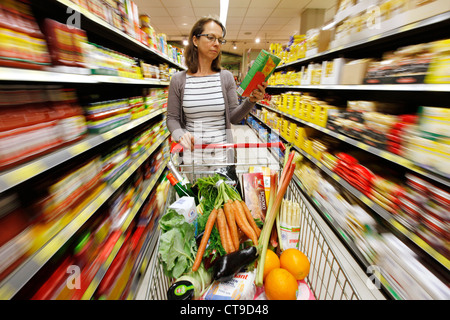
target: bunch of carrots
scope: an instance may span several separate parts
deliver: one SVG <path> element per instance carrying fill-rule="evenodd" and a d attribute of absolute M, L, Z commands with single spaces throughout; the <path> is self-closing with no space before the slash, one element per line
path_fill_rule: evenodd
<path fill-rule="evenodd" d="M 252 241 L 255 246 L 258 245 L 258 241 L 261 231 L 256 224 L 247 205 L 242 199 L 238 191 L 226 183 L 223 179 L 212 178 L 202 180 L 204 190 L 214 188 L 218 190 L 211 196 L 216 198 L 211 212 L 209 215 L 201 241 L 198 248 L 192 270 L 195 271 L 200 267 L 207 244 L 214 226 L 218 229 L 221 239 L 221 243 L 227 254 L 238 251 L 240 246 L 239 229 Z M 201 187 L 198 193 L 202 193 Z"/>
<path fill-rule="evenodd" d="M 209 197 L 208 202 L 214 202 L 205 227 L 204 233 L 198 248 L 192 270 L 195 271 L 200 267 L 207 244 L 214 226 L 218 229 L 221 239 L 221 243 L 227 254 L 238 251 L 240 246 L 239 229 L 251 240 L 256 247 L 259 255 L 255 283 L 259 286 L 263 286 L 263 274 L 267 249 L 273 235 L 277 236 L 276 229 L 274 229 L 274 224 L 278 216 L 281 204 L 295 170 L 295 162 L 293 162 L 295 153 L 294 151 L 286 155 L 284 167 L 279 180 L 277 175 L 271 176 L 271 183 L 269 200 L 267 213 L 262 230 L 258 228 L 252 215 L 246 204 L 242 199 L 238 191 L 226 183 L 223 179 L 217 178 L 206 178 L 200 181 L 204 185 L 198 189 L 200 194 L 204 190 L 205 197 Z"/>

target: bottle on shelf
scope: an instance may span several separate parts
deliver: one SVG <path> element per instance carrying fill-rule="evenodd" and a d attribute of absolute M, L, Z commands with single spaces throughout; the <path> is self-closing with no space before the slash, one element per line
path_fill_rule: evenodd
<path fill-rule="evenodd" d="M 179 197 L 187 196 L 188 197 L 193 197 L 195 200 L 196 205 L 198 205 L 198 199 L 193 192 L 188 186 L 181 184 L 180 180 L 177 179 L 172 172 L 167 173 L 167 178 L 175 189 Z"/>

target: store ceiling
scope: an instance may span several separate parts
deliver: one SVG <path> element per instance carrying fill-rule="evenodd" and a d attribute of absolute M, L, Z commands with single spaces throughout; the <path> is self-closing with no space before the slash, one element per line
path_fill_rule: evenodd
<path fill-rule="evenodd" d="M 269 43 L 276 42 L 286 43 L 289 37 L 299 32 L 300 24 L 300 18 L 302 11 L 308 8 L 329 9 L 335 5 L 336 0 L 229 0 L 228 18 L 226 23 L 227 31 L 227 43 L 222 50 L 242 54 L 241 50 L 233 50 L 233 41 L 240 48 L 247 47 L 251 42 L 251 49 L 257 49 L 267 48 Z M 207 15 L 219 15 L 219 0 L 134 0 L 138 6 L 140 14 L 148 14 L 151 19 L 151 24 L 155 29 L 157 33 L 165 33 L 169 41 L 179 41 L 188 36 L 192 25 L 201 17 Z M 258 45 L 253 41 L 258 37 L 262 40 Z"/>

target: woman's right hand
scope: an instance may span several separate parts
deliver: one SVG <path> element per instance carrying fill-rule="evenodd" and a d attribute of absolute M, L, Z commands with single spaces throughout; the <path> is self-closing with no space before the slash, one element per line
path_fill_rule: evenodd
<path fill-rule="evenodd" d="M 194 149 L 194 138 L 191 134 L 190 132 L 186 132 L 180 139 L 179 142 L 183 147 L 185 150 L 189 150 L 193 151 Z"/>

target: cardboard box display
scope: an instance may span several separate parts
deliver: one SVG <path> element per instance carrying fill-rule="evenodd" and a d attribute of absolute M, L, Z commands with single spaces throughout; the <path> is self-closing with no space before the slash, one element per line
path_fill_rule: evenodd
<path fill-rule="evenodd" d="M 344 85 L 358 85 L 363 84 L 367 71 L 369 65 L 372 59 L 359 59 L 361 60 L 356 60 L 349 62 L 345 64 L 342 71 L 341 84 Z"/>

